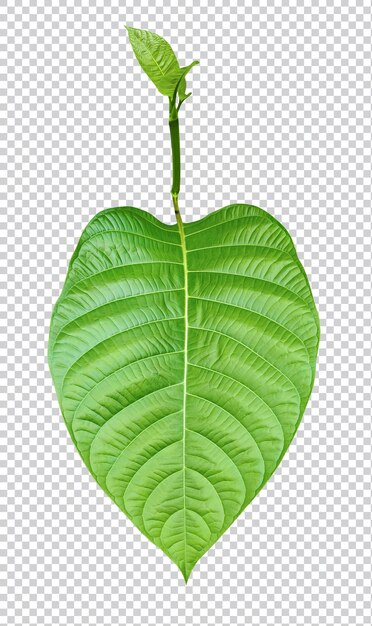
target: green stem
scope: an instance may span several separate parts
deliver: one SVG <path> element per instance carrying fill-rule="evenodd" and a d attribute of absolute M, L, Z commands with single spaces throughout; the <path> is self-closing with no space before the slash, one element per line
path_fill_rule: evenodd
<path fill-rule="evenodd" d="M 178 196 L 180 189 L 180 175 L 181 171 L 180 154 L 180 143 L 179 126 L 178 115 L 172 119 L 170 117 L 169 123 L 171 140 L 172 154 L 172 168 L 173 174 L 172 187 L 171 192 L 176 213 L 179 213 L 178 204 Z"/>
<path fill-rule="evenodd" d="M 179 222 L 179 218 L 181 219 L 181 223 L 182 221 L 180 214 L 178 202 L 178 197 L 176 194 L 172 194 L 172 196 L 173 204 L 177 221 L 178 222 Z"/>

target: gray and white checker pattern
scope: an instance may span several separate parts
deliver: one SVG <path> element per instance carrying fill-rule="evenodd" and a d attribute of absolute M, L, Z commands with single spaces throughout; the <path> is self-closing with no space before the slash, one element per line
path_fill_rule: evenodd
<path fill-rule="evenodd" d="M 364 625 L 371 625 L 371 199 L 371 0 L 201 0 L 165 0 L 116 2 L 81 0 L 11 0 L 1 10 L 1 273 L 1 324 L 3 359 L 1 449 L 1 625 L 179 626 Z M 183 63 L 199 58 L 202 64 L 192 72 L 193 97 L 182 107 L 181 126 L 183 145 L 183 190 L 179 202 L 188 221 L 234 201 L 254 203 L 270 211 L 290 229 L 310 279 L 321 316 L 322 336 L 316 385 L 301 427 L 279 470 L 243 515 L 197 566 L 186 588 L 175 566 L 141 535 L 95 484 L 75 451 L 62 420 L 46 362 L 47 337 L 51 310 L 62 286 L 68 262 L 84 225 L 98 210 L 127 203 L 151 211 L 166 222 L 173 220 L 170 198 L 170 154 L 166 104 L 135 62 L 123 27 L 124 23 L 157 31 L 171 41 Z"/>

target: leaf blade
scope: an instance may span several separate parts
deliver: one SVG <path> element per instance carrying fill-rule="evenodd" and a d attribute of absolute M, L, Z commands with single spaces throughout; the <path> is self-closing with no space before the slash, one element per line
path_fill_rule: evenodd
<path fill-rule="evenodd" d="M 96 480 L 139 529 L 177 564 L 187 580 L 196 562 L 223 533 L 272 475 L 295 433 L 312 389 L 320 330 L 310 288 L 287 231 L 264 211 L 247 205 L 231 205 L 195 223 L 185 224 L 186 269 L 179 232 L 136 208 L 113 209 L 97 215 L 84 232 L 69 269 L 66 285 L 53 313 L 49 361 L 65 421 L 78 450 Z M 185 271 L 188 277 L 187 313 L 185 307 Z M 185 384 L 185 361 L 189 362 Z"/>

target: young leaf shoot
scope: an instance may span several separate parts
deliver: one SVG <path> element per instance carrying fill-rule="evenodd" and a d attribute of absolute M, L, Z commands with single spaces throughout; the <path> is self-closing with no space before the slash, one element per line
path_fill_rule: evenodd
<path fill-rule="evenodd" d="M 177 223 L 168 226 L 143 210 L 127 206 L 104 210 L 96 215 L 84 230 L 70 263 L 64 287 L 52 314 L 49 343 L 49 363 L 64 420 L 79 454 L 96 481 L 136 527 L 177 565 L 187 581 L 194 566 L 256 496 L 279 465 L 298 428 L 313 386 L 319 339 L 319 321 L 310 286 L 288 231 L 271 215 L 258 207 L 239 203 L 222 208 L 197 221 L 183 224 L 178 202 L 181 181 L 179 111 L 187 96 L 186 75 L 197 62 L 181 67 L 170 45 L 159 35 L 127 26 L 129 39 L 138 62 L 159 91 L 168 98 L 173 167 L 172 197 Z"/>

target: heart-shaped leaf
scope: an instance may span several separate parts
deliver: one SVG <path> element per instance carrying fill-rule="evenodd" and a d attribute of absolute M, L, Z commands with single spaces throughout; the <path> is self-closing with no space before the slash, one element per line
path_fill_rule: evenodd
<path fill-rule="evenodd" d="M 177 564 L 186 579 L 201 556 L 210 548 L 251 501 L 274 472 L 294 436 L 312 389 L 319 336 L 318 318 L 309 284 L 288 233 L 274 218 L 259 208 L 238 203 L 220 210 L 199 221 L 179 226 L 167 226 L 142 210 L 126 207 L 100 212 L 86 228 L 71 261 L 65 285 L 53 312 L 49 349 L 50 366 L 67 428 L 85 464 L 104 490 L 139 529 Z"/>

